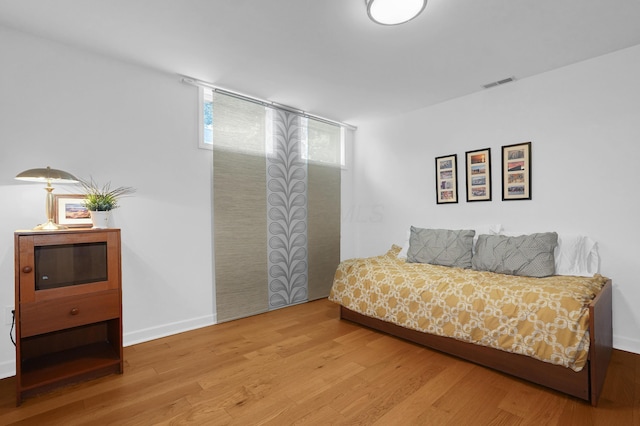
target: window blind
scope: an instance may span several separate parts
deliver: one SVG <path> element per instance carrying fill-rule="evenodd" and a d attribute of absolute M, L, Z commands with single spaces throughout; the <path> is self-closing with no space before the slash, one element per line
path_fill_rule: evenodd
<path fill-rule="evenodd" d="M 212 93 L 212 108 L 214 245 L 217 318 L 222 322 L 327 296 L 340 258 L 340 178 L 342 158 L 342 131 L 340 127 L 218 93 Z"/>

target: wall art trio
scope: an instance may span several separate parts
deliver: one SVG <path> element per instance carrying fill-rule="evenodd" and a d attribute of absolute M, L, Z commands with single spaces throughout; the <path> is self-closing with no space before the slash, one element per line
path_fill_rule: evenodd
<path fill-rule="evenodd" d="M 502 201 L 517 200 L 531 200 L 531 142 L 502 146 Z M 466 186 L 466 202 L 483 201 L 492 201 L 491 172 L 491 148 L 465 152 Z M 437 204 L 458 203 L 457 153 L 436 158 L 436 188 Z"/>

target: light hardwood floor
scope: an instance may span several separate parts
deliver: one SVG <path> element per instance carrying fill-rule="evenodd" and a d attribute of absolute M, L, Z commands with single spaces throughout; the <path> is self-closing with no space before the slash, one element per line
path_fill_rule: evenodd
<path fill-rule="evenodd" d="M 21 407 L 15 407 L 14 377 L 0 380 L 0 424 L 127 425 L 175 424 L 248 425 L 330 424 L 421 425 L 640 425 L 640 355 L 615 350 L 608 372 L 605 387 L 597 409 L 579 400 L 407 342 L 340 320 L 337 306 L 325 299 L 253 317 L 213 326 L 125 348 L 125 373 L 71 386 L 25 400 Z"/>

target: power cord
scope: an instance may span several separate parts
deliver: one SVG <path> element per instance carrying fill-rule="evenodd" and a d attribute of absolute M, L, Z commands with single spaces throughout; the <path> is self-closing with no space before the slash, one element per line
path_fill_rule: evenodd
<path fill-rule="evenodd" d="M 15 324 L 15 310 L 12 310 L 12 322 L 10 332 L 10 338 L 15 348 L 16 345 L 16 342 L 13 336 L 13 331 Z"/>

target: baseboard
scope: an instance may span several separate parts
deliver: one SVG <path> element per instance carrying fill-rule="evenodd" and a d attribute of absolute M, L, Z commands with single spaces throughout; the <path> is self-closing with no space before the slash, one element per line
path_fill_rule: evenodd
<path fill-rule="evenodd" d="M 208 315 L 201 317 L 172 323 L 131 332 L 123 334 L 123 345 L 128 346 L 153 340 L 164 337 L 200 328 L 212 325 L 216 323 L 216 315 Z"/>
<path fill-rule="evenodd" d="M 123 345 L 128 346 L 188 331 L 212 325 L 216 323 L 215 315 L 209 315 L 201 317 L 150 328 L 129 333 L 124 333 L 123 338 Z M 15 360 L 0 362 L 0 379 L 8 378 L 15 375 Z"/>
<path fill-rule="evenodd" d="M 632 339 L 618 336 L 614 335 L 613 338 L 613 348 L 618 349 L 633 353 L 640 354 L 640 339 Z"/>

